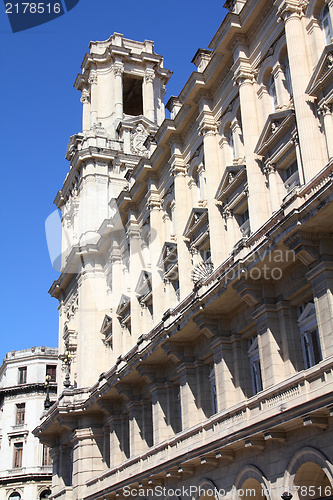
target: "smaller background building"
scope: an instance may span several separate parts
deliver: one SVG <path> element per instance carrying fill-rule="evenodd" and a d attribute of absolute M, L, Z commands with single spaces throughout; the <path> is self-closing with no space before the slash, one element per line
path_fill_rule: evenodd
<path fill-rule="evenodd" d="M 32 430 L 39 424 L 40 418 L 44 410 L 44 404 L 46 397 L 46 375 L 50 375 L 49 389 L 51 402 L 56 400 L 58 349 L 41 346 L 7 353 L 0 370 L 0 500 L 39 500 L 49 497 L 51 485 L 52 467 L 48 448 L 39 443 L 38 439 L 32 434 Z"/>

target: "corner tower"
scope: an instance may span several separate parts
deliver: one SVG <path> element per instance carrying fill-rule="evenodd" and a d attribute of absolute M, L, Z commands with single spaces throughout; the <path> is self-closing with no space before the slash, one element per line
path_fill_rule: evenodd
<path fill-rule="evenodd" d="M 128 190 L 131 173 L 141 159 L 149 155 L 145 140 L 155 133 L 165 117 L 164 106 L 165 86 L 172 73 L 163 68 L 163 57 L 154 53 L 153 41 L 138 42 L 126 39 L 116 32 L 107 41 L 90 43 L 90 52 L 83 58 L 82 71 L 75 80 L 75 87 L 80 90 L 83 107 L 82 132 L 70 137 L 66 155 L 71 167 L 62 188 L 56 196 L 55 203 L 62 213 L 62 237 L 61 276 L 51 287 L 50 294 L 59 300 L 59 354 L 69 351 L 71 358 L 63 356 L 62 366 L 63 380 L 66 372 L 66 361 L 71 363 L 71 385 L 86 388 L 95 382 L 99 374 L 108 368 L 110 361 L 105 352 L 105 336 L 101 332 L 101 325 L 105 326 L 112 315 L 110 300 L 112 281 L 109 270 L 110 248 L 113 244 L 110 232 L 115 230 L 114 223 L 116 200 L 121 191 Z"/>

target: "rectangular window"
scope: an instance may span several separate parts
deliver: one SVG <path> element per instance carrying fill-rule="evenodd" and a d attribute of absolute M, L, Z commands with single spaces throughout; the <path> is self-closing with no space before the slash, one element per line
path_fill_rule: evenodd
<path fill-rule="evenodd" d="M 44 445 L 43 446 L 43 453 L 42 462 L 42 466 L 51 466 L 52 464 L 52 460 L 50 456 L 50 449 L 48 446 Z"/>
<path fill-rule="evenodd" d="M 20 404 L 16 404 L 16 425 L 23 425 L 25 422 L 25 403 L 18 403 Z"/>
<path fill-rule="evenodd" d="M 13 464 L 14 468 L 21 468 L 22 466 L 23 445 L 23 443 L 21 442 L 19 443 L 15 443 L 14 446 L 14 459 Z"/>
<path fill-rule="evenodd" d="M 124 114 L 134 116 L 138 116 L 143 114 L 142 79 L 135 78 L 125 75 L 124 74 L 123 81 L 123 110 Z"/>
<path fill-rule="evenodd" d="M 259 345 L 258 340 L 258 336 L 257 336 L 249 340 L 249 347 L 248 354 L 250 362 L 251 376 L 252 381 L 253 395 L 257 394 L 259 392 L 263 390 L 262 384 L 261 367 L 260 362 Z"/>
<path fill-rule="evenodd" d="M 25 384 L 27 381 L 27 367 L 25 366 L 23 367 L 19 367 L 18 370 L 18 384 Z"/>
<path fill-rule="evenodd" d="M 46 368 L 46 375 L 51 377 L 50 380 L 50 382 L 56 382 L 56 365 L 47 365 Z"/>

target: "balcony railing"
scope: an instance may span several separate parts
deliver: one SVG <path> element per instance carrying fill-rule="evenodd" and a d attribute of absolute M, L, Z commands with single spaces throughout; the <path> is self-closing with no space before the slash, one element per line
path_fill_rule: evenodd
<path fill-rule="evenodd" d="M 310 415 L 313 402 L 316 398 L 316 407 L 320 406 L 318 399 L 322 398 L 322 407 L 332 403 L 329 397 L 333 390 L 333 357 L 330 357 L 311 368 L 297 373 L 284 381 L 271 387 L 261 391 L 254 396 L 214 415 L 208 419 L 192 427 L 180 432 L 171 438 L 148 449 L 141 455 L 133 457 L 90 480 L 86 484 L 87 488 L 85 498 L 88 498 L 102 489 L 116 491 L 118 484 L 135 482 L 135 476 L 139 471 L 149 477 L 151 471 L 152 475 L 168 469 L 168 463 L 186 461 L 213 451 L 217 449 L 221 450 L 225 446 L 232 447 L 233 442 L 243 439 L 245 444 L 247 439 L 256 434 L 256 424 L 260 421 L 260 434 L 264 433 L 281 421 L 281 413 L 284 413 L 284 422 L 294 420 Z"/>

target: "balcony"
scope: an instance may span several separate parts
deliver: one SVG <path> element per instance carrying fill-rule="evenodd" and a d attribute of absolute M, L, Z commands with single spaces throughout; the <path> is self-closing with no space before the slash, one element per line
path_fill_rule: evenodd
<path fill-rule="evenodd" d="M 87 488 L 84 497 L 93 495 L 102 489 L 106 493 L 115 492 L 124 484 L 135 483 L 139 475 L 153 480 L 155 473 L 160 479 L 175 462 L 190 466 L 198 464 L 205 455 L 216 454 L 216 459 L 231 457 L 234 450 L 249 446 L 254 442 L 264 450 L 266 440 L 274 439 L 277 434 L 280 440 L 289 430 L 299 426 L 316 426 L 322 429 L 327 427 L 329 413 L 333 413 L 331 395 L 333 388 L 333 356 L 311 368 L 299 372 L 286 380 L 260 392 L 254 396 L 214 415 L 207 420 L 178 433 L 170 439 L 149 448 L 139 456 L 132 457 L 119 465 L 110 469 L 101 475 L 90 480 L 86 484 Z"/>

